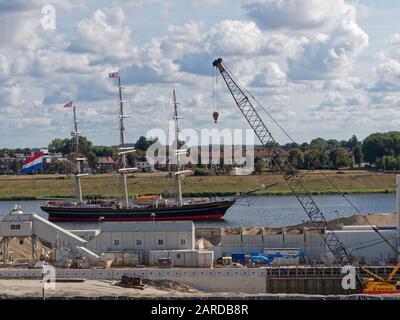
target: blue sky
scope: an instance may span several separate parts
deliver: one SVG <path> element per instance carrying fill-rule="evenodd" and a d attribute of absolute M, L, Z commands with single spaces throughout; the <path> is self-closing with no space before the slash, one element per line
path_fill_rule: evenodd
<path fill-rule="evenodd" d="M 12 2 L 0 0 L 0 147 L 42 147 L 57 137 L 68 137 L 72 128 L 72 114 L 61 106 L 71 99 L 76 103 L 83 133 L 97 145 L 117 144 L 117 93 L 114 82 L 106 77 L 109 72 L 119 70 L 125 86 L 126 110 L 132 117 L 126 121 L 127 140 L 132 142 L 152 129 L 167 129 L 172 114 L 171 91 L 175 85 L 184 120 L 181 126 L 197 130 L 210 128 L 225 129 L 248 128 L 221 81 L 220 86 L 220 121 L 215 125 L 212 120 L 212 59 L 221 56 L 229 67 L 290 134 L 295 141 L 304 142 L 316 137 L 346 139 L 355 134 L 361 139 L 371 132 L 397 130 L 400 125 L 400 32 L 398 22 L 400 1 L 290 0 L 116 0 L 112 1 L 18 0 Z M 56 30 L 44 30 L 41 24 L 42 7 L 51 4 L 56 10 Z M 289 140 L 273 125 L 271 130 L 279 142 L 284 143 Z"/>

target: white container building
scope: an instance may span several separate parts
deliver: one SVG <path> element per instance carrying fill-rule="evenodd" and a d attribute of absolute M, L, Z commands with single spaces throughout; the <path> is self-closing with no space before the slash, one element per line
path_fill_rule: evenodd
<path fill-rule="evenodd" d="M 195 250 L 195 231 L 193 221 L 165 221 L 143 222 L 125 222 L 106 222 L 101 225 L 101 229 L 99 234 L 88 242 L 87 247 L 96 252 L 109 254 L 114 253 L 119 257 L 121 252 L 140 252 L 141 263 L 146 264 L 149 262 L 149 252 L 152 250 Z"/>

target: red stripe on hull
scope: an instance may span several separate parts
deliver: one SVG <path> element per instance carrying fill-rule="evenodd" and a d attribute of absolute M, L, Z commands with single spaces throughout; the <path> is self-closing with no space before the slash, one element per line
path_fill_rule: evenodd
<path fill-rule="evenodd" d="M 131 218 L 105 218 L 101 220 L 103 221 L 163 221 L 186 220 L 192 220 L 215 219 L 223 219 L 224 215 L 220 214 L 216 214 L 216 215 L 184 216 L 163 217 L 159 217 Z M 49 221 L 99 221 L 99 219 L 97 218 L 69 218 L 53 217 L 49 216 Z"/>
<path fill-rule="evenodd" d="M 363 293 L 366 294 L 400 294 L 400 290 L 364 290 Z"/>

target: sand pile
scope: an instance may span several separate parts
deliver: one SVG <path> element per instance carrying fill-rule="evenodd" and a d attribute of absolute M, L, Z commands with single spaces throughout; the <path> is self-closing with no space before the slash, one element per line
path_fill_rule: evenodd
<path fill-rule="evenodd" d="M 195 230 L 195 234 L 196 240 L 203 239 L 204 239 L 204 247 L 207 248 L 214 246 L 216 246 L 220 243 L 221 239 L 221 234 L 222 232 L 220 228 L 196 228 Z"/>
<path fill-rule="evenodd" d="M 372 225 L 383 226 L 396 225 L 397 214 L 383 213 L 381 214 L 375 214 L 355 215 L 348 217 L 342 217 L 331 220 L 329 222 L 333 229 L 341 229 L 342 226 L 347 225 Z M 204 238 L 204 247 L 208 248 L 219 245 L 221 239 L 221 235 L 236 235 L 240 234 L 241 230 L 240 228 L 198 228 L 196 231 L 196 239 Z M 264 229 L 267 234 L 282 234 L 282 227 L 243 227 L 243 234 L 257 235 Z M 287 234 L 300 234 L 303 232 L 303 228 L 313 228 L 311 222 L 305 222 L 305 223 L 285 227 Z"/>
<path fill-rule="evenodd" d="M 353 225 L 370 225 L 385 226 L 396 225 L 396 221 L 397 215 L 388 213 L 389 214 L 374 214 L 358 215 L 358 214 L 348 217 L 342 217 L 334 219 L 329 221 L 329 223 L 333 229 L 339 229 L 344 225 L 348 226 Z M 312 224 L 309 222 L 307 222 L 302 224 L 288 227 L 289 228 L 295 228 L 312 227 Z"/>
<path fill-rule="evenodd" d="M 264 228 L 259 227 L 255 226 L 257 227 L 243 228 L 243 234 L 252 235 L 257 235 L 262 233 L 262 229 Z"/>
<path fill-rule="evenodd" d="M 32 256 L 32 244 L 30 239 L 28 238 L 22 239 L 18 239 L 14 238 L 16 239 L 11 240 L 9 244 L 9 251 L 14 261 L 26 260 L 27 258 L 31 258 Z M 48 256 L 49 248 L 46 247 L 38 241 L 36 243 L 36 248 L 35 253 L 37 257 L 40 257 L 41 255 Z"/>
<path fill-rule="evenodd" d="M 156 289 L 170 291 L 175 291 L 192 293 L 195 292 L 201 292 L 198 290 L 193 288 L 188 285 L 178 281 L 172 280 L 155 280 L 143 279 L 143 283 L 151 286 Z"/>

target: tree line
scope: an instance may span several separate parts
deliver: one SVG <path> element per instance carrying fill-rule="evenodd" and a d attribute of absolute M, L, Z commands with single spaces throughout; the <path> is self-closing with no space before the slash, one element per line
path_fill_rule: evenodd
<path fill-rule="evenodd" d="M 400 132 L 396 131 L 382 133 L 373 133 L 366 137 L 363 141 L 359 141 L 354 134 L 349 140 L 344 140 L 340 141 L 333 139 L 326 140 L 322 138 L 316 138 L 309 143 L 304 143 L 300 145 L 293 143 L 282 146 L 284 150 L 288 151 L 288 159 L 292 166 L 297 169 L 334 169 L 359 166 L 363 163 L 367 166 L 382 170 L 400 170 Z M 256 158 L 256 170 L 260 171 L 260 167 L 264 165 Z"/>
<path fill-rule="evenodd" d="M 59 153 L 64 157 L 60 159 L 53 158 L 50 163 L 44 163 L 43 169 L 43 173 L 61 173 L 66 174 L 73 173 L 76 167 L 74 160 L 77 156 L 81 157 L 85 157 L 90 168 L 96 172 L 98 165 L 98 161 L 99 157 L 110 157 L 117 160 L 118 146 L 96 146 L 84 136 L 79 136 L 79 155 L 76 154 L 76 142 L 75 138 L 57 138 L 51 141 L 48 147 L 49 153 L 53 155 Z M 37 151 L 39 149 L 21 148 L 12 149 L 8 148 L 0 149 L 0 173 L 18 173 L 22 166 L 22 161 L 15 157 L 19 154 L 22 154 L 26 156 L 30 155 L 32 150 Z M 144 137 L 140 137 L 132 146 L 136 149 L 136 153 L 131 153 L 127 155 L 127 161 L 130 166 L 135 166 L 137 159 L 145 157 L 145 152 L 152 142 L 148 140 Z M 11 158 L 7 169 L 5 169 L 5 161 L 3 161 L 3 167 L 1 161 L 6 155 Z"/>
<path fill-rule="evenodd" d="M 83 156 L 87 159 L 89 167 L 95 171 L 98 165 L 97 161 L 99 157 L 109 157 L 116 159 L 118 155 L 118 146 L 94 146 L 93 143 L 83 136 L 79 136 L 79 155 Z M 56 138 L 49 144 L 48 149 L 50 154 L 59 153 L 67 156 L 73 160 L 76 156 L 76 142 L 75 138 L 67 139 Z M 136 152 L 127 154 L 127 161 L 130 166 L 135 166 L 138 159 L 145 157 L 145 152 L 152 142 L 145 137 L 141 136 L 132 146 L 136 149 Z M 69 169 L 64 168 L 64 172 Z M 58 173 L 59 170 L 55 169 Z M 59 163 L 55 165 L 59 166 Z M 73 167 L 71 169 L 73 172 Z"/>
<path fill-rule="evenodd" d="M 373 133 L 366 137 L 363 141 L 359 141 L 354 134 L 349 140 L 342 140 L 317 138 L 308 143 L 296 144 L 298 143 L 291 143 L 280 146 L 287 153 L 288 159 L 292 166 L 297 169 L 306 169 L 310 170 L 319 169 L 333 169 L 360 166 L 363 161 L 372 167 L 385 170 L 400 170 L 400 132 L 394 131 L 385 133 Z M 73 160 L 76 156 L 75 151 L 76 147 L 74 138 L 55 138 L 48 146 L 50 154 L 60 153 L 67 157 L 69 161 L 55 161 L 47 166 L 48 172 L 72 172 L 74 169 Z M 87 158 L 89 166 L 93 169 L 97 169 L 97 159 L 100 157 L 108 157 L 117 158 L 118 146 L 96 146 L 84 136 L 79 136 L 79 149 L 80 155 Z M 128 165 L 135 166 L 138 158 L 144 158 L 147 149 L 154 141 L 142 136 L 132 145 L 138 152 L 128 154 Z M 11 155 L 19 153 L 29 154 L 30 148 L 7 149 L 0 149 L 0 158 L 3 158 L 6 154 Z M 255 168 L 257 172 L 261 172 L 266 166 L 265 159 L 255 158 Z M 12 171 L 17 172 L 22 165 L 17 161 L 12 161 Z M 273 159 L 278 162 L 282 159 Z"/>

